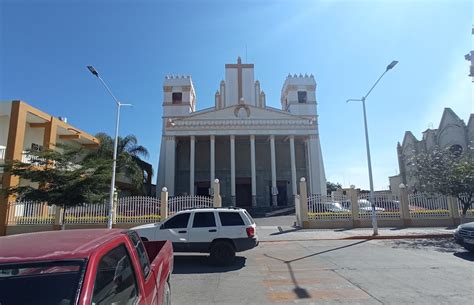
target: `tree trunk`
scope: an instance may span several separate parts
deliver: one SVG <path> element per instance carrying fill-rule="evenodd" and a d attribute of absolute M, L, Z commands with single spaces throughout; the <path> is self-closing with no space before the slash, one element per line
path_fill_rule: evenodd
<path fill-rule="evenodd" d="M 472 196 L 469 196 L 469 198 L 465 198 L 459 197 L 457 198 L 461 201 L 462 207 L 461 224 L 464 224 L 466 220 L 466 217 L 468 209 L 471 207 L 471 200 Z"/>
<path fill-rule="evenodd" d="M 66 207 L 63 207 L 62 216 L 61 230 L 65 230 L 66 228 L 65 221 Z"/>

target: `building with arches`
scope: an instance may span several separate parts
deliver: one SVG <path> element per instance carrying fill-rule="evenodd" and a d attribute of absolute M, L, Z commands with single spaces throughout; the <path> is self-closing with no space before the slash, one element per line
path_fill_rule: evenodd
<path fill-rule="evenodd" d="M 390 187 L 393 193 L 398 194 L 400 182 L 404 184 L 413 192 L 416 179 L 411 174 L 412 166 L 410 161 L 416 154 L 429 151 L 435 147 L 444 148 L 464 152 L 473 153 L 474 145 L 474 114 L 471 113 L 467 124 L 450 108 L 445 108 L 438 129 L 428 129 L 423 132 L 422 139 L 418 140 L 411 131 L 406 131 L 402 143 L 397 143 L 397 150 L 399 169 L 399 175 L 389 177 L 390 183 Z"/>

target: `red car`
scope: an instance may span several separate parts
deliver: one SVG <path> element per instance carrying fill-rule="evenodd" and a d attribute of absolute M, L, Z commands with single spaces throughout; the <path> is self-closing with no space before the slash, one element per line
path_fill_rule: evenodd
<path fill-rule="evenodd" d="M 76 230 L 43 232 L 0 237 L 0 305 L 76 305 L 130 305 L 134 304 L 147 305 L 170 304 L 170 277 L 173 267 L 173 255 L 172 244 L 168 241 L 142 242 L 135 231 L 116 229 L 93 229 L 89 230 Z"/>

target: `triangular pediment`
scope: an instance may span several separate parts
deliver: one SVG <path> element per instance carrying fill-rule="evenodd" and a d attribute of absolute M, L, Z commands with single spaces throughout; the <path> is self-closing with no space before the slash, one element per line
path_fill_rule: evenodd
<path fill-rule="evenodd" d="M 405 146 L 412 144 L 410 145 L 415 145 L 418 141 L 411 131 L 406 131 L 404 137 L 403 141 L 402 142 L 402 147 L 407 147 Z"/>
<path fill-rule="evenodd" d="M 275 120 L 282 119 L 289 119 L 293 120 L 297 119 L 306 120 L 309 118 L 288 113 L 275 108 L 261 108 L 249 105 L 241 104 L 243 105 L 234 105 L 221 109 L 216 110 L 212 108 L 202 110 L 183 118 L 178 119 L 183 121 L 190 120 L 209 120 L 222 119 L 231 120 L 233 119 L 238 120 L 242 119 L 249 120 L 254 120 L 271 119 Z"/>
<path fill-rule="evenodd" d="M 467 127 L 468 127 L 468 130 L 473 131 L 474 131 L 474 114 L 471 114 L 469 119 Z"/>
<path fill-rule="evenodd" d="M 465 124 L 463 120 L 459 118 L 455 112 L 450 108 L 445 108 L 442 116 L 438 130 L 442 131 L 443 129 L 449 125 L 456 125 L 460 127 L 465 127 Z"/>

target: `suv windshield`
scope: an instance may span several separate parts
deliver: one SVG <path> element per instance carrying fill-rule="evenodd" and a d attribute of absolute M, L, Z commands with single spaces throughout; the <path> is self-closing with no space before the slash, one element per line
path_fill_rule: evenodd
<path fill-rule="evenodd" d="M 42 305 L 58 304 L 63 305 L 75 304 L 80 282 L 84 268 L 84 261 L 55 262 L 0 265 L 0 304 L 31 305 L 29 304 Z"/>

